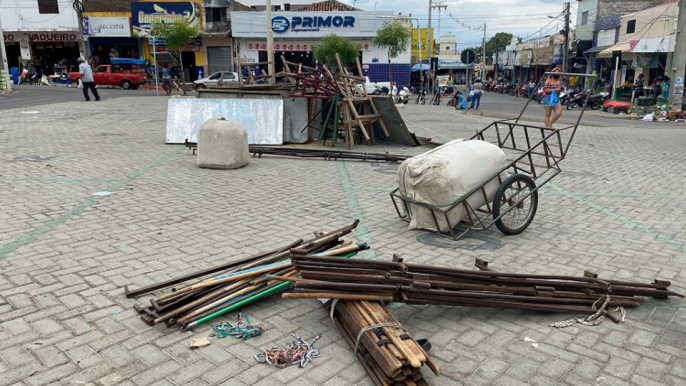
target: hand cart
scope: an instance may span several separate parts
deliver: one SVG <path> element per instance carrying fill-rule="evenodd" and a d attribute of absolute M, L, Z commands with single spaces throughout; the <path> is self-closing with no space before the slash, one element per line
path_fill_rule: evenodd
<path fill-rule="evenodd" d="M 399 187 L 390 193 L 394 206 L 399 217 L 407 221 L 412 218 L 412 205 L 429 210 L 435 224 L 436 231 L 440 233 L 439 218 L 448 224 L 450 237 L 456 241 L 471 230 L 486 230 L 494 224 L 504 235 L 515 235 L 524 231 L 532 222 L 538 206 L 538 190 L 561 172 L 559 162 L 565 158 L 585 110 L 586 102 L 577 119 L 575 124 L 558 129 L 548 130 L 544 127 L 520 122 L 533 97 L 533 92 L 517 118 L 495 121 L 477 132 L 471 139 L 491 142 L 504 150 L 508 157 L 508 164 L 481 184 L 453 202 L 447 205 L 438 206 L 416 201 L 402 194 Z M 455 230 L 459 223 L 452 224 L 447 213 L 461 205 L 465 208 L 466 218 L 461 221 L 467 225 L 466 229 Z M 554 72 L 546 72 L 537 85 L 537 89 L 541 87 L 547 75 L 573 76 L 592 79 L 595 86 L 595 75 Z M 472 207 L 466 199 L 474 194 L 482 194 L 486 205 L 478 208 Z M 493 197 L 489 197 L 485 186 L 495 180 L 500 184 Z"/>

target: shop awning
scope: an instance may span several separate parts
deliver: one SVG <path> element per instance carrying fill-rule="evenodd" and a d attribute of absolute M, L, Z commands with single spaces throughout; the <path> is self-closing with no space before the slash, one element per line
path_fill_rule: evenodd
<path fill-rule="evenodd" d="M 588 49 L 583 52 L 585 55 L 588 54 L 598 53 L 612 46 L 596 46 L 598 47 L 593 47 L 589 49 Z"/>
<path fill-rule="evenodd" d="M 622 42 L 614 45 L 600 52 L 597 56 L 601 58 L 605 58 L 612 57 L 612 53 L 615 51 L 621 51 L 622 53 L 626 53 L 631 52 L 631 50 L 632 46 L 631 46 L 630 42 Z"/>

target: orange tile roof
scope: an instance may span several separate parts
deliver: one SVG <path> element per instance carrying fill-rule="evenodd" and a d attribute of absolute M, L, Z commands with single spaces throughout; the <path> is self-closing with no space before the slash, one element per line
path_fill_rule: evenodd
<path fill-rule="evenodd" d="M 256 10 L 248 6 L 238 2 L 235 2 L 234 5 L 234 11 L 256 11 Z"/>
<path fill-rule="evenodd" d="M 314 3 L 307 6 L 297 8 L 293 10 L 298 12 L 333 11 L 361 11 L 361 9 L 356 8 L 334 0 L 327 0 L 318 3 Z"/>

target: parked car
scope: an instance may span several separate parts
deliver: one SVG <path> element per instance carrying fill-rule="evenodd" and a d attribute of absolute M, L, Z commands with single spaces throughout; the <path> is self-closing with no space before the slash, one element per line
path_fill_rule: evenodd
<path fill-rule="evenodd" d="M 197 80 L 193 82 L 193 89 L 204 89 L 210 86 L 217 86 L 219 81 L 223 74 L 223 82 L 231 84 L 232 83 L 238 83 L 238 73 L 225 71 L 220 71 L 212 74 L 207 77 Z"/>
<path fill-rule="evenodd" d="M 145 61 L 140 59 L 112 58 L 110 65 L 101 65 L 96 67 L 92 70 L 94 80 L 97 85 L 102 85 L 119 86 L 125 89 L 136 89 L 142 84 L 147 83 L 147 75 L 145 71 Z M 69 77 L 72 82 L 76 82 L 80 77 L 80 72 L 69 72 Z"/>

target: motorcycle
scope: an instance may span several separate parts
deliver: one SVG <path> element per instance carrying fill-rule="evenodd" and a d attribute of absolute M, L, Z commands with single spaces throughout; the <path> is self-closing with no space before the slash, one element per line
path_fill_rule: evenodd
<path fill-rule="evenodd" d="M 390 91 L 390 89 L 389 88 L 385 86 L 379 87 L 378 85 L 374 85 L 375 89 L 372 93 L 372 95 L 389 95 Z"/>
<path fill-rule="evenodd" d="M 412 92 L 407 87 L 403 87 L 393 98 L 395 104 L 407 104 L 412 95 Z"/>
<path fill-rule="evenodd" d="M 586 106 L 592 109 L 599 109 L 604 103 L 606 101 L 609 94 L 605 92 L 598 93 L 596 94 L 592 94 L 587 98 L 588 93 L 590 93 L 590 90 L 578 92 L 567 104 L 567 110 L 570 110 L 576 107 L 581 107 Z"/>
<path fill-rule="evenodd" d="M 455 91 L 447 102 L 447 106 L 450 106 L 454 107 L 459 108 L 459 104 L 460 98 L 462 94 L 459 90 L 455 90 Z"/>
<path fill-rule="evenodd" d="M 38 76 L 36 72 L 30 72 L 26 69 L 23 69 L 22 73 L 20 77 L 20 81 L 19 84 L 23 84 L 27 83 L 31 85 L 40 84 L 40 79 L 38 79 Z"/>

